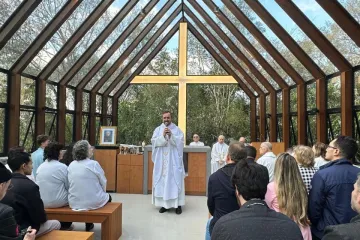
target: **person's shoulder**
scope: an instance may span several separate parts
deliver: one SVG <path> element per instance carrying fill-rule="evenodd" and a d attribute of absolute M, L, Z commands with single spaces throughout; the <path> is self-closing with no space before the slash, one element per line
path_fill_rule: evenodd
<path fill-rule="evenodd" d="M 327 240 L 334 239 L 345 239 L 346 236 L 350 239 L 357 239 L 360 235 L 360 222 L 356 222 L 352 223 L 344 224 L 328 226 L 324 229 L 324 235 L 323 239 Z"/>
<path fill-rule="evenodd" d="M 13 216 L 14 211 L 13 208 L 6 204 L 4 204 L 0 202 L 0 217 L 1 219 L 5 219 L 5 218 Z"/>

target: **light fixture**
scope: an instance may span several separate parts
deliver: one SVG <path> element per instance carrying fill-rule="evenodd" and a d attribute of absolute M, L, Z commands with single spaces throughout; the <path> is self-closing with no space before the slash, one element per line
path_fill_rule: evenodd
<path fill-rule="evenodd" d="M 213 11 L 215 14 L 219 14 L 220 10 L 216 5 L 216 8 L 215 6 Z"/>
<path fill-rule="evenodd" d="M 143 8 L 140 12 L 140 16 L 143 17 L 147 16 L 146 15 L 146 12 Z"/>

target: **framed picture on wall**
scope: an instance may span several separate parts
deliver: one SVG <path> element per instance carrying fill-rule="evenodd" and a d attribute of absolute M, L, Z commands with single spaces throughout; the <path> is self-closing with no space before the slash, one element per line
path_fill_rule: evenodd
<path fill-rule="evenodd" d="M 99 145 L 105 146 L 108 145 L 116 145 L 116 141 L 117 127 L 113 126 L 101 126 L 100 129 L 100 141 Z"/>

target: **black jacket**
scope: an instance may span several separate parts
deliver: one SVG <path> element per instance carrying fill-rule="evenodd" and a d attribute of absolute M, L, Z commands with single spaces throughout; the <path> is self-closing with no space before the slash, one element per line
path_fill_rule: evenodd
<path fill-rule="evenodd" d="M 39 230 L 41 224 L 45 223 L 47 220 L 46 214 L 44 208 L 43 202 L 41 199 L 38 185 L 37 185 L 31 180 L 25 176 L 21 174 L 17 173 L 13 173 L 13 175 L 11 183 L 13 186 L 7 193 L 1 202 L 12 207 L 15 211 L 15 219 L 22 229 L 26 228 L 30 226 L 34 229 Z"/>
<path fill-rule="evenodd" d="M 209 229 L 210 235 L 217 220 L 223 216 L 229 213 L 239 209 L 239 206 L 235 194 L 235 189 L 231 182 L 231 176 L 236 164 L 230 164 L 226 165 L 222 168 L 217 171 L 210 176 L 208 184 L 208 198 L 207 203 L 209 211 L 213 218 L 210 223 Z"/>
<path fill-rule="evenodd" d="M 0 203 L 0 240 L 19 240 L 23 238 L 19 234 L 19 229 L 14 216 L 14 211 L 10 206 Z"/>
<path fill-rule="evenodd" d="M 301 231 L 295 222 L 283 214 L 270 209 L 268 207 L 265 201 L 261 200 L 249 200 L 240 209 L 224 216 L 220 219 L 216 223 L 211 236 L 211 240 L 258 240 L 262 239 L 273 240 L 302 240 L 303 238 Z"/>
<path fill-rule="evenodd" d="M 360 215 L 357 216 L 353 218 L 352 218 L 350 223 L 331 226 L 327 226 L 324 231 L 324 235 L 322 239 L 325 240 L 340 240 L 338 239 L 347 240 L 359 240 L 360 238 Z"/>

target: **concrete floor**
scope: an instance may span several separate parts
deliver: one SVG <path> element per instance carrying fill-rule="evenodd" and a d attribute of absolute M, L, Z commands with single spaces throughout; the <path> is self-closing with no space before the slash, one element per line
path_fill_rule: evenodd
<path fill-rule="evenodd" d="M 183 208 L 183 213 L 180 215 L 176 215 L 174 210 L 161 214 L 158 212 L 159 208 L 154 207 L 151 203 L 151 195 L 129 194 L 111 194 L 114 202 L 123 202 L 123 232 L 121 240 L 195 240 L 204 239 L 208 213 L 206 201 L 206 197 L 194 196 L 186 196 L 186 204 Z M 96 240 L 101 240 L 101 224 L 95 224 L 94 232 Z M 75 227 L 74 231 L 85 231 L 85 223 L 74 223 Z"/>

